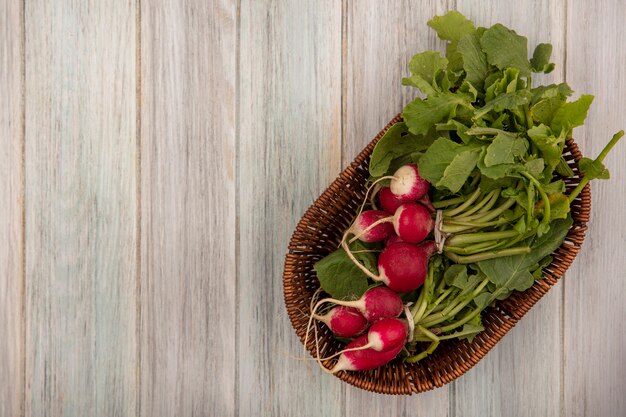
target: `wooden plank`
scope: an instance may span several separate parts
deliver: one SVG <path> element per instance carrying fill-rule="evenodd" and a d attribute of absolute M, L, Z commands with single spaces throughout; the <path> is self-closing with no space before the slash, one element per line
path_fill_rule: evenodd
<path fill-rule="evenodd" d="M 26 217 L 26 416 L 79 416 L 92 415 L 125 416 L 134 414 L 136 409 L 136 241 L 136 180 L 135 5 L 129 1 L 62 2 L 35 0 L 25 3 L 26 53 L 26 131 L 25 135 Z"/>
<path fill-rule="evenodd" d="M 22 413 L 24 360 L 23 353 L 23 296 L 23 238 L 22 225 L 23 221 L 22 200 L 23 193 L 22 170 L 23 128 L 23 49 L 22 38 L 24 30 L 22 8 L 18 2 L 7 0 L 0 0 L 0 92 L 0 173 L 0 237 L 0 316 L 0 375 L 0 417 L 16 416 Z"/>
<path fill-rule="evenodd" d="M 399 1 L 386 1 L 368 0 L 347 3 L 346 37 L 347 41 L 345 68 L 345 138 L 343 142 L 343 165 L 348 165 L 362 149 L 406 104 L 416 96 L 416 89 L 401 86 L 401 78 L 407 75 L 407 63 L 414 54 L 429 49 L 444 50 L 444 45 L 436 37 L 436 33 L 426 26 L 426 21 L 436 14 L 442 14 L 453 5 L 452 1 L 441 0 L 422 4 L 407 0 Z M 448 387 L 442 388 L 416 396 L 404 397 L 375 395 L 349 386 L 346 392 L 346 416 L 413 415 L 424 414 L 442 416 L 448 415 Z"/>
<path fill-rule="evenodd" d="M 226 416 L 235 414 L 236 336 L 235 196 L 236 192 L 235 156 L 236 2 L 178 1 L 141 1 L 141 73 L 142 81 L 141 136 L 142 180 L 141 203 L 141 416 Z"/>
<path fill-rule="evenodd" d="M 560 402 L 560 389 L 561 333 L 560 318 L 562 310 L 561 302 L 563 286 L 559 284 L 551 290 L 483 360 L 453 385 L 454 415 L 459 416 L 509 415 L 514 416 L 555 416 L 559 414 Z M 499 22 L 515 30 L 529 39 L 529 54 L 531 54 L 535 45 L 541 42 L 548 42 L 553 44 L 552 62 L 556 62 L 556 68 L 551 74 L 544 76 L 533 76 L 533 83 L 540 84 L 564 81 L 565 54 L 563 45 L 565 22 L 565 6 L 563 2 L 531 1 L 509 1 L 487 2 L 463 0 L 458 2 L 458 9 L 477 24 L 488 27 Z"/>
<path fill-rule="evenodd" d="M 341 121 L 341 2 L 337 0 L 303 2 L 291 0 L 281 2 L 243 0 L 241 4 L 241 48 L 239 98 L 240 150 L 238 166 L 239 180 L 239 328 L 238 377 L 239 415 L 296 416 L 337 416 L 343 414 L 345 383 L 325 374 L 312 363 L 305 364 L 293 357 L 302 355 L 302 347 L 289 322 L 284 305 L 281 276 L 287 243 L 301 215 L 340 171 Z"/>
<path fill-rule="evenodd" d="M 611 173 L 610 181 L 597 181 L 592 184 L 592 213 L 586 239 L 581 253 L 565 279 L 564 329 L 563 416 L 626 416 L 626 323 L 622 320 L 626 315 L 626 306 L 623 301 L 626 296 L 626 284 L 624 280 L 626 236 L 626 223 L 622 214 L 626 209 L 626 165 L 626 144 L 623 139 L 604 160 Z M 623 116 L 626 112 L 626 30 L 623 24 L 626 17 L 626 3 L 615 0 L 592 3 L 569 1 L 567 6 L 567 81 L 577 93 L 595 94 L 595 100 L 588 114 L 585 126 L 575 130 L 574 135 L 581 146 L 584 155 L 595 158 L 614 132 L 626 128 Z"/>

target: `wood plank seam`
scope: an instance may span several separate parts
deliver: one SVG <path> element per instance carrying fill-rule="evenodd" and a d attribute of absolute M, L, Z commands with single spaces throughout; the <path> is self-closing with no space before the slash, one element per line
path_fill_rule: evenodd
<path fill-rule="evenodd" d="M 22 0 L 20 13 L 21 29 L 21 75 L 21 141 L 21 231 L 22 236 L 20 262 L 20 274 L 21 330 L 21 347 L 22 355 L 20 359 L 21 375 L 21 393 L 20 416 L 25 417 L 26 409 L 26 336 L 26 151 L 26 74 L 26 35 L 25 14 L 26 0 Z"/>
<path fill-rule="evenodd" d="M 236 0 L 235 37 L 236 37 L 235 66 L 235 153 L 234 157 L 235 163 L 235 185 L 236 189 L 235 196 L 235 299 L 236 303 L 235 308 L 235 358 L 239 358 L 240 350 L 240 308 L 241 290 L 240 292 L 241 268 L 240 264 L 241 258 L 240 238 L 241 232 L 241 212 L 240 208 L 241 194 L 240 156 L 241 136 L 240 122 L 241 114 L 240 86 L 241 80 L 241 0 Z M 235 362 L 234 391 L 234 409 L 235 417 L 239 417 L 240 413 L 240 363 L 237 359 Z"/>
<path fill-rule="evenodd" d="M 136 229 L 135 260 L 136 264 L 135 273 L 135 291 L 136 315 L 135 319 L 136 339 L 136 362 L 135 389 L 138 394 L 136 398 L 135 411 L 136 417 L 141 416 L 141 386 L 142 382 L 141 377 L 142 359 L 141 328 L 142 313 L 141 296 L 141 257 L 142 207 L 141 203 L 142 189 L 143 184 L 142 180 L 141 157 L 142 140 L 141 119 L 142 70 L 141 59 L 141 0 L 135 0 L 135 57 L 136 97 L 136 136 L 135 141 L 136 163 L 136 169 L 135 173 L 136 179 Z"/>

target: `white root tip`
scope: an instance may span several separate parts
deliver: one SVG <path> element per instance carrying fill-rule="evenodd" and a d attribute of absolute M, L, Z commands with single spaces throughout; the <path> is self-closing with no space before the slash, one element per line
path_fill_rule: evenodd
<path fill-rule="evenodd" d="M 409 307 L 414 303 L 409 303 L 404 306 L 404 312 L 406 316 L 409 328 L 408 339 L 406 339 L 410 342 L 413 340 L 414 336 L 415 323 L 411 312 Z"/>
<path fill-rule="evenodd" d="M 341 356 L 335 365 L 331 370 L 327 370 L 329 374 L 334 374 L 341 371 L 351 371 L 355 370 L 351 362 L 345 356 Z"/>
<path fill-rule="evenodd" d="M 403 166 L 398 169 L 394 174 L 394 181 L 391 182 L 390 186 L 391 192 L 397 196 L 402 196 L 410 193 L 417 181 L 417 176 L 415 171 L 413 167 L 407 166 Z"/>
<path fill-rule="evenodd" d="M 323 299 L 318 302 L 317 299 L 322 290 L 323 289 L 319 288 L 313 295 L 310 305 L 310 315 L 305 333 L 305 339 L 303 345 L 303 359 L 305 359 L 310 330 L 313 323 L 313 320 L 316 315 L 316 312 L 321 304 L 322 303 L 327 300 L 333 300 L 331 299 Z M 317 326 L 314 327 L 315 331 L 316 342 L 317 344 Z"/>
<path fill-rule="evenodd" d="M 317 314 L 315 314 L 313 315 L 314 319 L 315 319 L 329 326 L 329 324 L 330 318 L 326 315 L 321 316 Z"/>
<path fill-rule="evenodd" d="M 375 348 L 375 344 L 382 345 L 382 341 L 379 340 L 377 343 L 368 343 L 365 345 L 358 347 L 346 349 L 344 349 L 329 356 L 328 357 L 320 358 L 319 359 L 323 361 L 335 358 L 336 357 L 343 354 L 343 353 L 356 351 L 363 350 L 371 348 L 373 348 L 376 350 L 381 350 Z"/>

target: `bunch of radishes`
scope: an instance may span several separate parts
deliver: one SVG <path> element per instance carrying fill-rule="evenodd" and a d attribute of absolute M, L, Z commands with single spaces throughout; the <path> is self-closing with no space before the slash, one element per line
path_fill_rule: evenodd
<path fill-rule="evenodd" d="M 410 164 L 401 167 L 392 176 L 380 178 L 377 182 L 390 179 L 390 186 L 381 188 L 378 194 L 381 210 L 368 210 L 360 212 L 351 226 L 346 230 L 341 243 L 348 256 L 369 278 L 386 285 L 369 289 L 358 301 L 345 301 L 329 298 L 321 300 L 313 307 L 309 324 L 314 319 L 324 322 L 337 337 L 354 338 L 339 354 L 339 360 L 330 372 L 334 373 L 343 370 L 367 370 L 379 367 L 394 359 L 402 349 L 411 330 L 411 323 L 399 318 L 405 308 L 399 294 L 417 290 L 424 282 L 427 274 L 429 257 L 437 250 L 434 241 L 424 241 L 434 228 L 434 221 L 430 214 L 434 211 L 428 197 L 429 183 L 420 177 L 417 165 Z M 364 242 L 385 242 L 385 246 L 377 260 L 378 275 L 373 273 L 356 259 L 350 250 L 349 243 L 358 239 Z M 322 316 L 315 314 L 324 303 L 335 303 L 335 307 Z M 376 182 L 370 188 L 376 187 Z"/>

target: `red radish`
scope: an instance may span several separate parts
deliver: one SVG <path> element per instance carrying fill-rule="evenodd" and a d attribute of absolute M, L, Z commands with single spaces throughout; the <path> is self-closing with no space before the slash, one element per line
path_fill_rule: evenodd
<path fill-rule="evenodd" d="M 326 360 L 342 354 L 349 351 L 371 349 L 378 351 L 388 351 L 404 344 L 407 338 L 407 325 L 406 321 L 395 318 L 383 318 L 374 323 L 369 329 L 367 335 L 368 343 L 357 348 L 345 349 L 330 356 L 325 358 L 318 358 L 321 360 Z"/>
<path fill-rule="evenodd" d="M 383 240 L 393 233 L 393 226 L 387 222 L 381 222 L 372 227 L 372 225 L 384 218 L 389 217 L 387 212 L 376 210 L 368 210 L 362 212 L 351 227 L 345 234 L 354 233 L 362 242 L 378 242 Z"/>
<path fill-rule="evenodd" d="M 403 345 L 407 336 L 407 325 L 405 321 L 395 318 L 384 318 L 375 322 L 368 331 L 368 343 L 363 347 L 371 348 L 377 351 L 386 351 L 394 348 L 399 345 Z"/>
<path fill-rule="evenodd" d="M 393 174 L 393 178 L 390 183 L 390 190 L 396 197 L 404 202 L 409 202 L 418 200 L 428 192 L 429 184 L 426 180 L 420 177 L 417 165 L 413 164 L 409 164 L 401 167 Z"/>
<path fill-rule="evenodd" d="M 403 312 L 404 308 L 403 303 L 398 294 L 386 287 L 380 286 L 369 289 L 363 294 L 359 300 L 351 301 L 347 301 L 330 298 L 323 299 L 317 302 L 311 310 L 311 315 L 306 329 L 304 345 L 306 347 L 310 328 L 313 320 L 316 316 L 316 312 L 323 303 L 331 302 L 341 306 L 356 308 L 365 318 L 368 322 L 372 323 L 382 318 L 397 317 Z"/>
<path fill-rule="evenodd" d="M 347 250 L 347 245 L 343 244 L 347 254 L 352 260 L 367 276 L 376 281 L 382 282 L 393 291 L 400 293 L 409 292 L 418 288 L 422 285 L 426 277 L 428 261 L 430 257 L 436 250 L 435 242 L 429 241 L 418 246 L 404 242 L 393 243 L 385 248 L 380 255 L 377 263 L 379 275 L 374 274 L 357 260 L 352 253 Z M 369 321 L 373 321 L 366 315 Z M 341 304 L 351 306 L 350 304 Z"/>
<path fill-rule="evenodd" d="M 398 294 L 383 286 L 380 286 L 369 289 L 361 298 L 362 299 L 352 302 L 350 302 L 355 304 L 349 306 L 355 307 L 360 310 L 368 321 L 372 323 L 382 318 L 397 317 L 403 312 L 403 304 Z"/>
<path fill-rule="evenodd" d="M 394 195 L 389 187 L 383 187 L 378 194 L 381 208 L 388 213 L 392 214 L 396 211 L 398 207 L 405 202 Z"/>
<path fill-rule="evenodd" d="M 352 307 L 338 306 L 331 309 L 328 313 L 323 316 L 314 315 L 314 317 L 327 325 L 335 336 L 350 338 L 355 337 L 366 331 L 369 324 L 367 320 L 359 310 Z"/>
<path fill-rule="evenodd" d="M 396 234 L 402 238 L 405 242 L 414 243 L 418 243 L 425 239 L 434 227 L 434 220 L 430 217 L 430 213 L 423 205 L 415 203 L 406 203 L 399 207 L 394 214 L 394 227 Z"/>
<path fill-rule="evenodd" d="M 388 237 L 385 241 L 385 246 L 388 246 L 394 243 L 403 242 L 404 242 L 399 236 L 394 233 Z"/>
<path fill-rule="evenodd" d="M 429 258 L 434 252 L 436 248 L 434 242 L 429 241 L 419 246 L 401 242 L 392 244 L 386 247 L 380 255 L 378 260 L 379 280 L 384 282 L 388 287 L 397 292 L 401 293 L 413 291 L 421 286 L 426 278 Z"/>
<path fill-rule="evenodd" d="M 390 350 L 378 351 L 372 348 L 368 348 L 361 350 L 357 349 L 369 344 L 368 335 L 362 335 L 348 344 L 346 348 L 347 351 L 342 353 L 334 367 L 329 372 L 334 373 L 341 371 L 363 371 L 377 368 L 386 364 L 395 358 L 405 345 L 402 343 Z"/>
<path fill-rule="evenodd" d="M 404 203 L 396 210 L 394 215 L 380 218 L 358 233 L 350 239 L 350 243 L 357 239 L 363 240 L 363 236 L 368 236 L 371 230 L 376 230 L 381 224 L 392 223 L 397 235 L 404 241 L 410 243 L 418 243 L 425 239 L 430 232 L 434 229 L 434 221 L 431 217 L 429 212 L 425 207 L 418 203 Z M 352 232 L 353 226 L 344 234 L 344 238 L 342 244 L 346 250 L 345 239 Z M 377 236 L 382 236 L 382 234 L 377 234 Z"/>
<path fill-rule="evenodd" d="M 368 289 L 359 300 L 351 301 L 338 300 L 330 298 L 320 300 L 313 309 L 314 314 L 322 303 L 331 302 L 338 305 L 356 308 L 368 321 L 372 323 L 382 318 L 393 317 L 397 317 L 403 312 L 403 303 L 399 296 L 393 291 L 383 286 Z"/>

